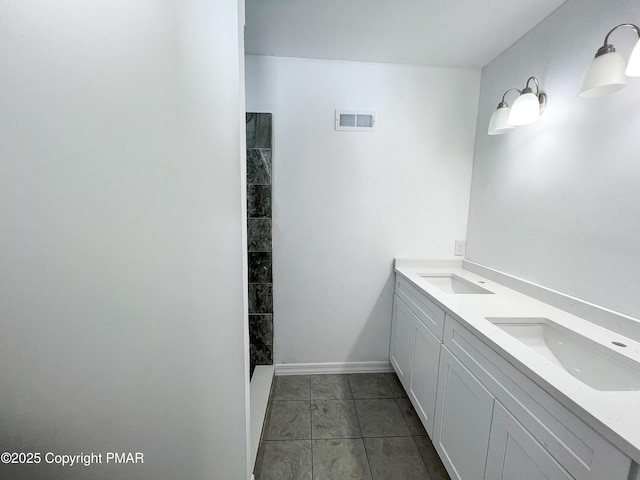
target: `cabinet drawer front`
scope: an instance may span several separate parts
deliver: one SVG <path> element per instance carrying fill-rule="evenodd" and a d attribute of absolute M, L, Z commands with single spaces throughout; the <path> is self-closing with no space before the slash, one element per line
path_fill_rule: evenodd
<path fill-rule="evenodd" d="M 442 339 L 444 327 L 445 312 L 429 299 L 425 294 L 421 292 L 400 275 L 397 275 L 396 279 L 395 292 L 427 327 L 435 334 L 437 338 Z"/>
<path fill-rule="evenodd" d="M 549 452 L 575 480 L 627 480 L 631 461 L 615 447 L 547 393 L 540 387 L 495 352 L 452 318 L 447 317 L 444 335 L 444 343 L 460 360 L 506 408 Z"/>

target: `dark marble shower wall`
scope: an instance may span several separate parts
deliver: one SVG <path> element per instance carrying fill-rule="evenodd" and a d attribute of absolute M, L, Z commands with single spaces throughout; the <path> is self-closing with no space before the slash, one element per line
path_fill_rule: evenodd
<path fill-rule="evenodd" d="M 272 155 L 272 115 L 264 113 L 246 113 L 247 162 L 247 223 L 248 245 L 248 278 L 250 355 L 251 375 L 256 365 L 271 365 L 273 361 L 273 295 L 272 272 L 272 189 L 271 185 Z"/>

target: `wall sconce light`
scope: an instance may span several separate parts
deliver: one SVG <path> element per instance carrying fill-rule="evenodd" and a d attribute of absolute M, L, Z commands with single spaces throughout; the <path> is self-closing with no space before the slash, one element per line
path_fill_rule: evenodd
<path fill-rule="evenodd" d="M 607 33 L 603 46 L 599 48 L 593 60 L 584 73 L 578 94 L 579 98 L 593 98 L 615 92 L 625 87 L 627 83 L 627 77 L 635 77 L 640 76 L 640 28 L 632 24 L 622 24 L 615 27 Z M 608 43 L 609 37 L 614 31 L 623 27 L 634 29 L 639 38 L 626 65 L 623 57 L 615 51 L 614 46 Z"/>
<path fill-rule="evenodd" d="M 521 90 L 514 88 L 507 90 L 503 96 L 501 101 L 498 105 L 497 110 L 493 113 L 489 123 L 488 135 L 498 135 L 506 133 L 511 130 L 516 126 L 531 124 L 538 120 L 545 108 L 547 96 L 540 91 L 539 83 L 536 77 L 531 77 L 527 80 L 525 88 Z M 516 91 L 520 94 L 510 109 L 505 100 L 506 95 L 512 91 Z M 530 81 L 534 81 L 536 88 L 536 93 L 529 85 Z"/>
<path fill-rule="evenodd" d="M 513 91 L 522 92 L 518 89 L 512 88 L 505 92 L 500 103 L 498 104 L 497 108 L 492 115 L 490 119 L 488 130 L 488 135 L 498 135 L 506 133 L 516 127 L 508 123 L 508 119 L 510 111 L 510 108 L 508 104 L 505 100 L 507 94 Z"/>
<path fill-rule="evenodd" d="M 533 123 L 539 119 L 546 106 L 546 94 L 540 92 L 540 88 L 539 83 L 536 77 L 530 77 L 527 81 L 526 85 L 512 107 L 508 119 L 508 123 L 515 126 L 527 125 Z M 533 80 L 536 85 L 536 93 L 534 94 L 532 89 L 528 83 Z"/>

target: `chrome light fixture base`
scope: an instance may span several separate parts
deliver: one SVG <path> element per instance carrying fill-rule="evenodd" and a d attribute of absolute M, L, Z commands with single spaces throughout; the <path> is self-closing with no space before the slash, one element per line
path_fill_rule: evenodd
<path fill-rule="evenodd" d="M 533 123 L 539 119 L 547 104 L 547 96 L 540 91 L 540 85 L 538 79 L 532 76 L 527 81 L 525 88 L 521 91 L 521 95 L 516 99 L 510 112 L 508 122 L 513 125 L 518 126 L 527 125 Z M 533 89 L 528 85 L 533 81 L 536 86 L 535 94 Z"/>
<path fill-rule="evenodd" d="M 489 135 L 500 135 L 512 130 L 517 126 L 529 124 L 537 121 L 546 108 L 547 102 L 547 95 L 540 91 L 540 85 L 537 77 L 529 77 L 523 90 L 512 88 L 508 90 L 504 93 L 501 101 L 492 115 L 489 123 L 488 132 Z M 505 99 L 506 95 L 513 91 L 520 93 L 510 109 Z M 536 86 L 535 94 L 532 87 L 528 85 L 533 81 Z"/>

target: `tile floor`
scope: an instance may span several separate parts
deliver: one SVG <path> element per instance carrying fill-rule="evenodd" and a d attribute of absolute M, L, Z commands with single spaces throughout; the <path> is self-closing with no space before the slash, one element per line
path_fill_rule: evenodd
<path fill-rule="evenodd" d="M 257 480 L 450 480 L 396 375 L 392 373 L 373 374 L 290 376 L 275 377 L 255 471 Z"/>

